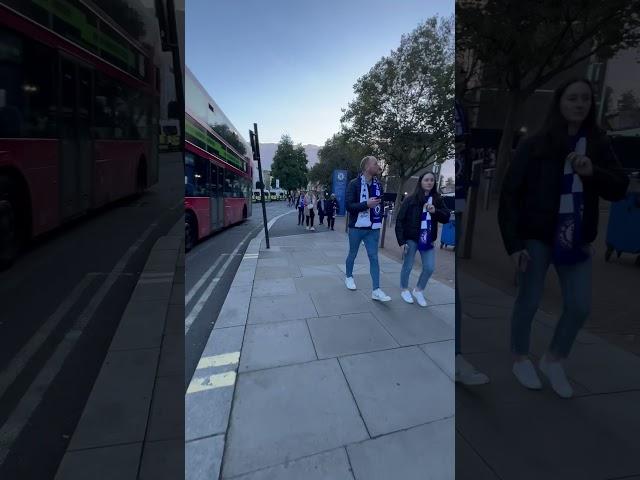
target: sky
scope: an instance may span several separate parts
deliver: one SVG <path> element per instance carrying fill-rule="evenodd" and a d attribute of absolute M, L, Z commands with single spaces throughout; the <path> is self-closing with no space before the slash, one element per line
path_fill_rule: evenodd
<path fill-rule="evenodd" d="M 409 33 L 421 22 L 434 15 L 449 17 L 454 11 L 454 0 L 269 0 L 186 0 L 185 29 L 186 64 L 240 132 L 246 137 L 254 122 L 258 123 L 260 143 L 278 142 L 284 133 L 288 133 L 296 143 L 321 145 L 340 129 L 341 110 L 354 98 L 353 86 L 358 78 L 369 71 L 379 59 L 398 47 L 402 35 Z"/>

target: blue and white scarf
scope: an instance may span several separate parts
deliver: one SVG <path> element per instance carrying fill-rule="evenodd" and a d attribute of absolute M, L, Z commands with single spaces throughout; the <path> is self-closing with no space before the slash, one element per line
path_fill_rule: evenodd
<path fill-rule="evenodd" d="M 380 229 L 382 226 L 382 208 L 381 204 L 379 204 L 373 208 L 368 209 L 359 213 L 355 225 L 356 228 L 363 228 Z M 376 178 L 373 178 L 371 187 L 368 186 L 364 176 L 360 175 L 360 182 L 361 187 L 360 198 L 360 202 L 365 202 L 369 199 L 370 195 L 369 189 L 371 189 L 372 194 L 371 196 L 381 197 L 381 188 Z"/>
<path fill-rule="evenodd" d="M 432 205 L 432 198 L 430 195 L 425 202 L 423 206 L 421 217 L 420 236 L 419 235 L 418 250 L 421 251 L 425 251 L 429 250 L 433 248 L 433 244 L 431 240 L 432 221 L 431 216 L 427 209 L 429 205 Z"/>
<path fill-rule="evenodd" d="M 579 263 L 587 259 L 589 255 L 587 250 L 583 244 L 583 217 L 584 207 L 583 184 L 582 179 L 574 170 L 570 160 L 565 160 L 557 225 L 552 256 L 555 265 L 571 265 Z M 586 139 L 583 135 L 569 140 L 576 143 L 570 147 L 578 154 L 584 155 L 586 151 Z"/>

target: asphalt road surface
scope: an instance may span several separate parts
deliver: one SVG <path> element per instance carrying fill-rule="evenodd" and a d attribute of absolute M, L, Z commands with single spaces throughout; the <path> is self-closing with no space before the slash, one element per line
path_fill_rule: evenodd
<path fill-rule="evenodd" d="M 181 152 L 160 155 L 160 182 L 141 196 L 127 199 L 69 225 L 38 241 L 26 251 L 10 269 L 0 273 L 0 478 L 25 480 L 53 478 L 75 428 L 124 310 L 154 242 L 174 225 L 183 214 L 183 165 Z"/>

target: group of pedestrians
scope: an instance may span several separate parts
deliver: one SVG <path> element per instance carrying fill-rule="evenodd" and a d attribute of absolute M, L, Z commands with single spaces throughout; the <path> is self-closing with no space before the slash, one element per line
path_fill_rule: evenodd
<path fill-rule="evenodd" d="M 424 294 L 427 283 L 435 268 L 435 254 L 433 245 L 438 233 L 437 223 L 449 223 L 450 214 L 437 190 L 435 175 L 431 172 L 426 172 L 419 178 L 413 194 L 405 199 L 400 206 L 396 219 L 395 233 L 399 245 L 404 247 L 403 264 L 400 276 L 401 298 L 408 303 L 414 303 L 414 298 L 421 307 L 428 306 Z M 372 283 L 372 300 L 387 302 L 392 299 L 380 287 L 380 274 L 378 251 L 383 215 L 382 203 L 383 189 L 378 179 L 381 169 L 377 159 L 371 155 L 361 160 L 361 174 L 348 184 L 346 204 L 349 215 L 349 250 L 346 262 L 346 272 L 345 285 L 350 290 L 357 290 L 353 274 L 354 264 L 361 243 L 363 242 L 368 256 Z M 419 252 L 422 262 L 422 271 L 414 289 L 409 291 L 409 277 L 414 263 L 415 255 Z"/>
<path fill-rule="evenodd" d="M 327 229 L 334 230 L 335 224 L 335 217 L 339 209 L 339 205 L 335 194 L 331 194 L 329 199 L 325 199 L 324 193 L 318 194 L 315 190 L 307 191 L 301 190 L 291 197 L 293 200 L 291 205 L 298 209 L 298 226 L 302 226 L 311 231 L 315 231 L 314 222 L 315 222 L 316 212 L 319 218 L 319 224 L 324 225 L 325 217 Z"/>

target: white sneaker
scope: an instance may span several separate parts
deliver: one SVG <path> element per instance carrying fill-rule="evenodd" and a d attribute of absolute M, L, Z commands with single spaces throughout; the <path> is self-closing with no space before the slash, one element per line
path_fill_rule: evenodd
<path fill-rule="evenodd" d="M 530 360 L 526 359 L 527 360 L 514 362 L 512 371 L 520 383 L 527 388 L 537 390 L 541 389 L 542 385 L 534 366 Z"/>
<path fill-rule="evenodd" d="M 481 385 L 489 383 L 489 379 L 487 375 L 477 371 L 460 353 L 455 358 L 455 382 L 461 383 L 468 386 Z"/>
<path fill-rule="evenodd" d="M 422 291 L 416 291 L 414 288 L 413 292 L 412 292 L 418 303 L 421 307 L 426 307 L 427 303 Z"/>
<path fill-rule="evenodd" d="M 311 231 L 315 231 L 315 228 L 313 227 L 310 228 Z"/>
<path fill-rule="evenodd" d="M 354 280 L 353 277 L 346 277 L 345 279 L 345 283 L 346 287 L 350 290 L 356 290 L 356 285 Z"/>
<path fill-rule="evenodd" d="M 308 230 L 311 228 L 308 226 L 305 227 L 307 231 Z"/>
<path fill-rule="evenodd" d="M 406 302 L 410 304 L 413 304 L 414 302 L 410 292 L 407 290 L 403 290 L 401 293 L 401 298 Z"/>
<path fill-rule="evenodd" d="M 391 301 L 391 297 L 390 297 L 383 292 L 379 287 L 378 289 L 372 291 L 372 299 L 377 301 L 386 302 Z"/>
<path fill-rule="evenodd" d="M 571 398 L 573 395 L 573 390 L 567 378 L 561 362 L 557 361 L 549 361 L 545 355 L 540 359 L 539 368 L 549 381 L 554 391 L 562 398 Z"/>

